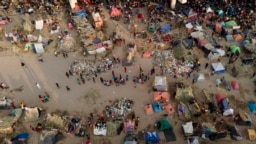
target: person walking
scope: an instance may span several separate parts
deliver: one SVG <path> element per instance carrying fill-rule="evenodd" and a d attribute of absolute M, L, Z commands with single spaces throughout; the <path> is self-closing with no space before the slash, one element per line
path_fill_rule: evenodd
<path fill-rule="evenodd" d="M 113 70 L 112 72 L 112 76 L 116 75 L 115 74 Z"/>
<path fill-rule="evenodd" d="M 55 58 L 56 57 L 58 56 L 58 52 L 56 51 L 54 51 Z"/>
<path fill-rule="evenodd" d="M 205 69 L 207 69 L 209 65 L 207 62 L 205 65 Z"/>
<path fill-rule="evenodd" d="M 80 86 L 81 84 L 79 77 L 78 79 L 77 77 L 77 82 Z"/>
<path fill-rule="evenodd" d="M 70 89 L 66 84 L 66 87 L 67 91 L 70 91 Z"/>
<path fill-rule="evenodd" d="M 82 83 L 85 84 L 85 79 L 83 78 L 81 78 Z"/>
<path fill-rule="evenodd" d="M 21 66 L 24 67 L 25 67 L 25 63 L 23 62 L 21 62 Z"/>
<path fill-rule="evenodd" d="M 127 68 L 125 66 L 124 68 L 124 72 L 126 73 L 127 72 Z"/>
<path fill-rule="evenodd" d="M 71 77 L 73 74 L 71 70 L 68 71 L 70 72 L 68 72 Z"/>
<path fill-rule="evenodd" d="M 59 88 L 61 87 L 59 85 L 56 81 L 56 87 Z"/>
<path fill-rule="evenodd" d="M 104 81 L 102 77 L 100 77 L 100 78 L 101 83 L 105 82 Z"/>
<path fill-rule="evenodd" d="M 96 83 L 94 76 L 93 78 L 93 82 Z"/>
<path fill-rule="evenodd" d="M 67 78 L 69 78 L 69 73 L 67 71 L 66 74 Z"/>

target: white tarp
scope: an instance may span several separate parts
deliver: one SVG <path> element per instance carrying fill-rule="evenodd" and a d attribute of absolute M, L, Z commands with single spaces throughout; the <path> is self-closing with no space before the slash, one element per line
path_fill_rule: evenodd
<path fill-rule="evenodd" d="M 44 53 L 44 48 L 42 43 L 34 43 L 35 52 L 39 54 Z"/>
<path fill-rule="evenodd" d="M 42 30 L 43 28 L 43 24 L 44 24 L 43 20 L 39 20 L 35 22 L 35 23 L 36 30 Z"/>
<path fill-rule="evenodd" d="M 107 129 L 103 127 L 104 128 L 97 128 L 95 127 L 93 131 L 94 135 L 101 135 L 106 136 L 107 133 Z"/>
<path fill-rule="evenodd" d="M 211 49 L 211 51 L 208 56 L 208 59 L 211 60 L 215 60 L 219 58 L 221 56 L 225 56 L 225 51 L 221 49 Z"/>
<path fill-rule="evenodd" d="M 157 89 L 159 91 L 167 91 L 168 89 L 167 81 L 166 77 L 156 76 L 155 75 L 154 88 Z"/>
<path fill-rule="evenodd" d="M 186 28 L 191 29 L 193 28 L 193 25 L 191 23 L 187 23 L 185 26 Z"/>
<path fill-rule="evenodd" d="M 198 38 L 204 36 L 204 34 L 202 32 L 198 31 L 194 32 L 192 32 L 191 35 L 193 38 Z"/>
<path fill-rule="evenodd" d="M 188 3 L 187 2 L 187 0 L 177 0 L 182 4 Z"/>
<path fill-rule="evenodd" d="M 193 134 L 193 129 L 192 120 L 191 122 L 187 122 L 187 123 L 182 125 L 184 133 L 187 134 Z"/>
<path fill-rule="evenodd" d="M 197 76 L 197 80 L 200 81 L 201 80 L 205 80 L 205 76 L 203 74 L 199 73 Z"/>
<path fill-rule="evenodd" d="M 214 46 L 210 43 L 208 43 L 202 46 L 208 50 L 210 50 L 214 48 Z"/>
<path fill-rule="evenodd" d="M 101 48 L 96 49 L 96 53 L 102 53 L 106 51 L 106 48 L 105 47 L 101 47 Z"/>
<path fill-rule="evenodd" d="M 71 9 L 74 9 L 75 7 L 76 2 L 77 4 L 77 0 L 69 0 L 70 5 Z"/>
<path fill-rule="evenodd" d="M 228 109 L 223 112 L 223 116 L 229 116 L 234 114 L 234 110 L 230 108 Z"/>

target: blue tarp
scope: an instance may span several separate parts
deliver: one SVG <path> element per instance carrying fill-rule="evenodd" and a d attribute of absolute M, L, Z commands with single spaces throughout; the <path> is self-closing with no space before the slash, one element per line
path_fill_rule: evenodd
<path fill-rule="evenodd" d="M 229 104 L 227 99 L 224 99 L 222 102 L 223 109 L 225 110 L 229 109 Z"/>
<path fill-rule="evenodd" d="M 159 136 L 157 132 L 145 132 L 145 136 L 146 144 L 152 143 L 156 143 L 160 141 Z"/>
<path fill-rule="evenodd" d="M 189 16 L 193 14 L 194 12 L 192 8 L 184 8 L 186 9 L 182 9 L 182 13 L 186 16 Z"/>
<path fill-rule="evenodd" d="M 240 47 L 243 47 L 248 44 L 250 44 L 250 41 L 249 40 L 246 40 L 242 41 L 240 45 L 242 46 Z"/>
<path fill-rule="evenodd" d="M 161 105 L 157 102 L 153 102 L 152 105 L 152 107 L 155 113 L 161 112 L 162 110 Z"/>
<path fill-rule="evenodd" d="M 155 10 L 160 11 L 164 11 L 164 7 L 162 6 L 157 6 L 155 9 Z"/>
<path fill-rule="evenodd" d="M 87 15 L 85 11 L 86 10 L 81 10 L 77 12 L 76 11 L 76 15 L 81 18 L 85 18 Z"/>
<path fill-rule="evenodd" d="M 256 102 L 248 102 L 248 106 L 250 110 L 252 113 L 256 113 Z"/>
<path fill-rule="evenodd" d="M 169 24 L 165 24 L 160 27 L 160 32 L 170 32 L 171 30 L 171 25 Z"/>
<path fill-rule="evenodd" d="M 189 47 L 193 46 L 193 39 L 186 39 L 182 41 L 182 42 L 185 47 Z"/>
<path fill-rule="evenodd" d="M 225 72 L 225 69 L 223 65 L 219 62 L 217 63 L 212 63 L 211 67 L 212 69 L 215 73 L 216 74 L 221 74 Z"/>

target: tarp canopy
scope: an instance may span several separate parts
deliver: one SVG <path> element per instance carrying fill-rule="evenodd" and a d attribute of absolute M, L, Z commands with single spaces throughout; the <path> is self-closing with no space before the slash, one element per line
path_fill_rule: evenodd
<path fill-rule="evenodd" d="M 165 108 L 165 109 L 168 114 L 172 114 L 176 111 L 175 110 L 171 104 L 170 103 L 166 105 Z"/>
<path fill-rule="evenodd" d="M 154 83 L 154 88 L 158 90 L 156 91 L 167 91 L 168 90 L 168 86 L 166 77 L 159 76 L 155 76 Z"/>
<path fill-rule="evenodd" d="M 241 47 L 245 47 L 245 45 L 250 44 L 250 41 L 249 40 L 245 40 L 240 43 Z"/>
<path fill-rule="evenodd" d="M 250 110 L 252 113 L 256 113 L 256 102 L 251 102 L 253 101 L 249 102 L 248 101 L 248 106 Z"/>
<path fill-rule="evenodd" d="M 195 40 L 191 39 L 186 39 L 182 41 L 182 42 L 185 47 L 189 47 L 193 46 L 193 41 Z"/>
<path fill-rule="evenodd" d="M 204 74 L 200 73 L 199 72 L 196 76 L 196 79 L 199 81 L 205 80 L 205 78 Z"/>
<path fill-rule="evenodd" d="M 236 54 L 237 53 L 241 53 L 240 47 L 236 45 L 231 45 L 230 47 L 231 53 Z"/>
<path fill-rule="evenodd" d="M 213 11 L 211 7 L 207 7 L 206 12 L 208 13 L 212 13 Z"/>
<path fill-rule="evenodd" d="M 167 102 L 169 101 L 170 97 L 169 92 L 154 92 L 153 96 L 154 94 L 154 101 L 159 101 L 163 100 Z"/>
<path fill-rule="evenodd" d="M 1 117 L 0 128 L 0 134 L 11 134 L 13 132 L 12 129 L 12 125 L 19 120 L 23 113 L 23 110 L 21 109 L 13 109 L 9 114 L 8 116 Z"/>
<path fill-rule="evenodd" d="M 242 35 L 240 34 L 234 34 L 233 37 L 234 40 L 237 41 L 242 41 L 243 39 Z"/>
<path fill-rule="evenodd" d="M 182 13 L 186 16 L 188 17 L 189 16 L 193 14 L 194 14 L 194 12 L 192 8 L 188 7 L 189 8 L 182 9 Z"/>
<path fill-rule="evenodd" d="M 239 83 L 235 81 L 233 81 L 232 80 L 231 85 L 234 91 L 235 90 L 239 90 Z"/>
<path fill-rule="evenodd" d="M 33 52 L 39 54 L 41 54 L 45 52 L 44 49 L 43 44 L 41 43 L 34 43 L 33 46 Z"/>
<path fill-rule="evenodd" d="M 222 95 L 220 94 L 216 94 L 215 96 L 218 103 L 221 103 L 224 99 Z"/>
<path fill-rule="evenodd" d="M 148 50 L 147 50 L 143 52 L 142 57 L 145 58 L 150 58 L 151 56 L 151 54 L 152 52 Z"/>
<path fill-rule="evenodd" d="M 204 36 L 204 33 L 199 31 L 195 31 L 197 32 L 192 32 L 190 35 L 194 38 L 198 38 Z"/>
<path fill-rule="evenodd" d="M 176 141 L 176 136 L 172 128 L 167 129 L 163 130 L 165 138 L 165 141 L 168 142 L 172 141 Z"/>
<path fill-rule="evenodd" d="M 31 122 L 38 121 L 40 117 L 40 113 L 41 109 L 38 107 L 29 108 L 31 107 L 25 107 L 24 111 L 23 118 L 21 118 L 21 121 L 27 122 Z"/>
<path fill-rule="evenodd" d="M 162 111 L 162 108 L 159 102 L 153 102 L 152 105 L 153 109 L 155 113 L 158 113 Z"/>
<path fill-rule="evenodd" d="M 211 66 L 213 70 L 216 74 L 221 74 L 225 72 L 225 69 L 223 65 L 221 65 L 223 64 L 219 62 L 217 63 L 212 63 Z"/>
<path fill-rule="evenodd" d="M 168 120 L 166 119 L 162 119 L 158 121 L 157 120 L 157 124 L 156 122 L 158 130 L 162 131 L 172 128 L 172 127 Z"/>
<path fill-rule="evenodd" d="M 49 130 L 46 130 L 42 131 L 40 135 L 40 139 L 39 144 L 55 144 L 59 141 L 64 137 L 61 133 L 58 132 L 58 130 L 51 130 L 47 131 Z"/>
<path fill-rule="evenodd" d="M 234 20 L 230 20 L 230 21 L 225 22 L 225 27 L 232 27 L 237 26 L 237 24 Z"/>
<path fill-rule="evenodd" d="M 160 32 L 170 32 L 171 30 L 171 25 L 168 23 L 165 24 L 160 27 Z"/>
<path fill-rule="evenodd" d="M 112 7 L 111 10 L 110 16 L 111 15 L 113 17 L 120 16 L 121 14 L 121 13 L 116 7 Z"/>
<path fill-rule="evenodd" d="M 225 37 L 227 42 L 231 42 L 235 40 L 234 39 L 232 35 L 226 35 L 226 37 Z"/>
<path fill-rule="evenodd" d="M 222 10 L 217 10 L 216 12 L 218 16 L 223 17 L 224 15 L 224 11 Z"/>
<path fill-rule="evenodd" d="M 223 113 L 223 116 L 230 116 L 234 114 L 234 110 L 231 108 L 226 109 Z"/>
<path fill-rule="evenodd" d="M 186 136 L 187 135 L 192 135 L 194 130 L 193 129 L 193 124 L 191 120 L 190 122 L 188 122 L 182 125 L 183 130 Z"/>
<path fill-rule="evenodd" d="M 251 44 L 247 44 L 243 47 L 246 47 L 244 48 L 250 52 L 255 53 L 256 51 L 256 45 Z"/>
<path fill-rule="evenodd" d="M 154 113 L 153 108 L 151 104 L 148 104 L 144 106 L 145 113 L 148 115 L 153 114 Z"/>
<path fill-rule="evenodd" d="M 159 136 L 157 132 L 145 132 L 145 137 L 146 143 L 158 143 L 160 140 Z"/>

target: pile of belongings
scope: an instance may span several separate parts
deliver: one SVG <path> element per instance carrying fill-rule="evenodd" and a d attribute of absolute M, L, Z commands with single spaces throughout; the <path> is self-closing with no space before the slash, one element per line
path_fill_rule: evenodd
<path fill-rule="evenodd" d="M 168 50 L 164 50 L 166 51 L 156 51 L 154 54 L 153 64 L 157 66 L 162 66 L 165 73 L 169 74 L 173 76 L 179 77 L 183 75 L 185 75 L 190 71 L 193 66 L 193 64 L 192 63 L 188 61 L 182 62 L 178 60 L 174 57 L 172 52 Z"/>
<path fill-rule="evenodd" d="M 76 60 L 71 64 L 70 69 L 73 74 L 81 74 L 81 73 L 86 75 L 87 76 L 94 75 L 95 70 L 96 72 L 96 67 L 94 62 L 89 60 Z"/>
<path fill-rule="evenodd" d="M 116 101 L 110 106 L 106 106 L 106 116 L 109 117 L 116 118 L 120 118 L 118 117 L 124 118 L 126 114 L 130 112 L 132 110 L 133 102 L 134 101 L 124 98 L 121 99 Z"/>

